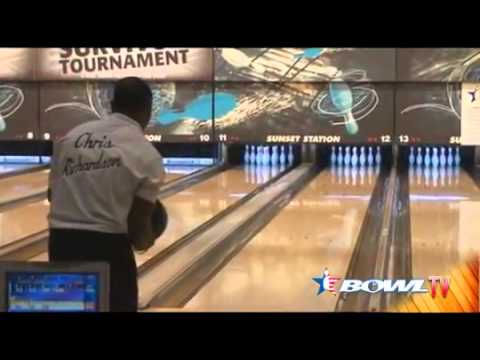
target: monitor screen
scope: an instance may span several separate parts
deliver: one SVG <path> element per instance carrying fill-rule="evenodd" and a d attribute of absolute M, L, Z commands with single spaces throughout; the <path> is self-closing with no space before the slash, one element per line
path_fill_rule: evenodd
<path fill-rule="evenodd" d="M 7 296 L 6 303 L 8 312 L 94 312 L 99 311 L 99 273 L 71 273 L 49 272 L 7 272 L 6 276 Z"/>

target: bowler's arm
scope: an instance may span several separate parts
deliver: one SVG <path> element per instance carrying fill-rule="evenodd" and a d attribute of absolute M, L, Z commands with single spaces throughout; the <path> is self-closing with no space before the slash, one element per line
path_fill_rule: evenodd
<path fill-rule="evenodd" d="M 152 216 L 154 211 L 159 189 L 164 177 L 163 162 L 156 157 L 146 164 L 143 170 L 144 176 L 135 195 L 131 209 L 128 216 L 128 235 L 131 243 L 135 250 L 140 251 L 146 250 L 154 245 L 156 239 L 153 237 L 152 220 Z"/>
<path fill-rule="evenodd" d="M 53 145 L 53 149 L 50 164 L 50 169 L 48 177 L 48 181 L 47 198 L 50 203 L 51 203 L 52 197 L 52 191 L 53 185 L 55 178 L 57 175 L 57 162 L 58 152 L 60 145 L 59 143 L 54 143 Z"/>
<path fill-rule="evenodd" d="M 155 239 L 153 238 L 152 223 L 152 216 L 155 204 L 143 199 L 139 197 L 135 197 L 128 218 L 128 235 L 130 242 L 135 249 L 136 250 L 141 251 L 149 249 L 154 243 Z"/>

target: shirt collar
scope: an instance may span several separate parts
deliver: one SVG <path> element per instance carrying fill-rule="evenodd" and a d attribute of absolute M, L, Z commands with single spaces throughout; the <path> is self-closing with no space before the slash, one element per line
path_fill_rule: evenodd
<path fill-rule="evenodd" d="M 139 123 L 127 116 L 121 113 L 112 113 L 111 115 L 113 118 L 121 120 L 126 122 L 130 124 L 131 125 L 136 126 L 139 130 L 143 131 Z"/>

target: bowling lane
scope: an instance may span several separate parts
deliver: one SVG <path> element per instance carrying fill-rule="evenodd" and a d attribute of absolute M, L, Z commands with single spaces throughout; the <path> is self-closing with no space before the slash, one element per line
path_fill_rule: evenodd
<path fill-rule="evenodd" d="M 182 237 L 255 189 L 257 185 L 278 174 L 278 169 L 265 167 L 237 167 L 220 173 L 175 195 L 164 200 L 163 203 L 167 210 L 169 217 L 167 229 L 152 248 L 143 253 L 136 253 L 136 261 L 139 266 Z M 34 261 L 48 261 L 48 253 L 43 253 L 29 260 Z"/>
<path fill-rule="evenodd" d="M 48 186 L 48 178 L 50 170 L 46 169 L 30 173 L 1 179 L 0 180 L 0 204 L 4 203 L 32 195 L 42 191 L 46 191 Z M 198 166 L 165 166 L 165 182 L 169 182 L 192 173 L 202 168 Z"/>
<path fill-rule="evenodd" d="M 49 170 L 41 170 L 34 172 L 0 179 L 0 204 L 9 202 L 10 201 L 28 196 L 42 191 L 46 191 L 48 186 L 48 178 Z"/>
<path fill-rule="evenodd" d="M 48 226 L 47 217 L 49 210 L 49 203 L 45 200 L 44 200 L 27 205 L 23 205 L 0 213 L 0 246 L 13 242 L 33 234 L 37 232 L 46 230 Z M 25 191 L 23 195 L 28 195 L 27 192 L 30 184 L 32 193 L 35 186 L 39 189 L 46 188 L 48 181 L 48 169 L 37 173 L 28 174 L 15 177 L 18 181 L 16 183 L 13 178 L 9 179 L 0 180 L 0 202 L 3 200 L 2 195 L 8 196 L 8 192 L 4 189 L 3 184 L 10 185 L 10 191 L 16 191 L 16 189 L 21 189 Z M 178 168 L 169 166 L 165 168 L 166 172 L 165 182 L 200 169 L 199 167 L 191 166 Z M 40 261 L 46 261 L 48 258 L 47 253 L 42 253 L 31 260 Z M 11 183 L 6 181 L 11 179 Z M 20 182 L 25 179 L 25 182 Z"/>
<path fill-rule="evenodd" d="M 179 173 L 175 172 L 166 172 L 165 175 L 165 183 L 176 180 L 186 175 L 186 174 Z"/>
<path fill-rule="evenodd" d="M 2 246 L 38 232 L 45 230 L 48 226 L 47 219 L 49 208 L 49 204 L 47 200 L 33 203 L 10 209 L 6 211 L 0 212 L 0 246 Z"/>
<path fill-rule="evenodd" d="M 471 177 L 462 168 L 441 168 L 437 171 L 421 169 L 410 170 L 410 209 L 412 248 L 412 265 L 413 277 L 426 278 L 431 275 L 439 275 L 446 274 L 451 268 L 468 259 L 471 255 L 479 253 L 480 247 L 480 228 L 478 224 L 480 217 L 480 191 Z"/>
<path fill-rule="evenodd" d="M 0 164 L 0 174 L 6 174 L 11 173 L 22 170 L 32 168 L 39 166 L 38 164 Z"/>
<path fill-rule="evenodd" d="M 176 180 L 184 176 L 189 175 L 201 169 L 205 168 L 205 166 L 165 166 L 165 183 Z"/>
<path fill-rule="evenodd" d="M 316 297 L 318 286 L 311 278 L 321 276 L 326 266 L 332 275 L 341 276 L 345 275 L 362 222 L 366 213 L 377 175 L 372 169 L 359 171 L 346 171 L 341 168 L 331 168 L 323 171 L 313 180 L 259 233 L 208 283 L 184 307 L 184 311 L 333 311 L 338 297 L 325 293 Z"/>
<path fill-rule="evenodd" d="M 250 167 L 238 167 L 222 172 L 217 175 L 168 198 L 163 201 L 169 216 L 169 222 L 165 233 L 159 238 L 154 246 L 146 252 L 136 254 L 137 265 L 140 265 L 170 245 L 222 211 L 255 189 L 256 183 L 249 173 Z"/>

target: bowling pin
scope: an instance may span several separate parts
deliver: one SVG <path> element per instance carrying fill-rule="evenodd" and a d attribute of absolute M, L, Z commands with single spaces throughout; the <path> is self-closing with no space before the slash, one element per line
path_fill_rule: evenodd
<path fill-rule="evenodd" d="M 444 166 L 443 166 L 441 167 L 440 168 L 440 178 L 441 186 L 444 187 L 445 185 L 445 179 L 446 171 Z"/>
<path fill-rule="evenodd" d="M 273 166 L 276 166 L 278 163 L 278 148 L 275 144 L 275 146 L 273 146 L 272 151 L 271 162 Z"/>
<path fill-rule="evenodd" d="M 285 171 L 285 164 L 283 163 L 281 163 L 279 169 L 280 173 L 281 172 Z"/>
<path fill-rule="evenodd" d="M 348 145 L 345 150 L 344 163 L 345 166 L 349 166 L 350 165 L 351 157 L 350 152 L 350 148 Z"/>
<path fill-rule="evenodd" d="M 455 154 L 454 161 L 455 166 L 459 166 L 461 162 L 459 147 L 457 146 L 455 150 Z"/>
<path fill-rule="evenodd" d="M 433 186 L 437 188 L 439 175 L 438 167 L 434 166 L 432 170 L 432 174 Z M 432 166 L 433 164 L 433 159 L 432 161 Z"/>
<path fill-rule="evenodd" d="M 262 184 L 267 182 L 269 180 L 270 174 L 270 168 L 267 166 L 262 166 Z"/>
<path fill-rule="evenodd" d="M 360 149 L 359 161 L 360 165 L 360 166 L 364 166 L 366 161 L 365 148 L 363 145 Z"/>
<path fill-rule="evenodd" d="M 417 166 L 421 166 L 423 161 L 422 152 L 422 148 L 420 147 L 417 148 L 417 153 L 416 162 Z"/>
<path fill-rule="evenodd" d="M 431 163 L 430 153 L 430 149 L 428 146 L 425 150 L 425 152 L 424 163 L 426 167 L 429 167 Z"/>
<path fill-rule="evenodd" d="M 280 164 L 283 165 L 286 163 L 286 158 L 283 144 L 281 147 L 280 158 L 279 156 Z"/>
<path fill-rule="evenodd" d="M 425 184 L 428 188 L 430 185 L 430 169 L 429 167 L 425 167 L 424 170 L 425 182 Z"/>
<path fill-rule="evenodd" d="M 451 166 L 448 166 L 447 169 L 448 185 L 452 186 L 452 180 L 453 170 Z"/>
<path fill-rule="evenodd" d="M 380 164 L 377 164 L 375 167 L 375 174 L 378 176 L 380 172 Z"/>
<path fill-rule="evenodd" d="M 380 146 L 377 146 L 376 151 L 375 160 L 375 162 L 378 166 L 381 162 L 381 151 Z"/>
<path fill-rule="evenodd" d="M 333 184 L 337 184 L 338 180 L 338 165 L 334 165 L 333 168 L 332 166 L 330 171 L 333 173 Z"/>
<path fill-rule="evenodd" d="M 251 161 L 249 165 L 250 181 L 251 184 L 255 184 L 256 182 L 256 168 L 255 163 Z"/>
<path fill-rule="evenodd" d="M 440 156 L 440 166 L 443 167 L 446 165 L 446 160 L 447 162 L 446 158 L 445 149 L 444 147 L 441 147 Z"/>
<path fill-rule="evenodd" d="M 342 148 L 341 145 L 338 149 L 337 164 L 339 165 L 343 165 L 343 159 Z"/>
<path fill-rule="evenodd" d="M 372 166 L 374 161 L 372 150 L 372 147 L 369 147 L 368 149 L 368 153 L 367 162 L 369 166 Z"/>
<path fill-rule="evenodd" d="M 453 160 L 452 149 L 450 146 L 448 149 L 447 164 L 448 166 L 452 166 L 453 164 Z"/>
<path fill-rule="evenodd" d="M 410 147 L 409 162 L 409 163 L 411 166 L 415 163 L 414 148 L 412 147 Z"/>
<path fill-rule="evenodd" d="M 347 165 L 344 169 L 344 173 L 345 183 L 346 185 L 350 185 L 350 167 L 348 166 Z"/>
<path fill-rule="evenodd" d="M 263 148 L 262 146 L 257 146 L 257 147 L 256 164 L 259 165 L 263 164 L 262 163 L 263 153 L 262 155 L 263 151 L 262 152 Z"/>
<path fill-rule="evenodd" d="M 250 184 L 255 184 L 257 183 L 257 179 L 256 177 L 257 175 L 256 170 L 257 172 L 257 168 L 255 164 L 251 164 L 250 167 Z"/>
<path fill-rule="evenodd" d="M 277 176 L 279 172 L 279 168 L 277 163 L 273 164 L 272 162 L 271 173 L 271 178 L 273 178 Z"/>
<path fill-rule="evenodd" d="M 420 185 L 421 183 L 422 174 L 422 170 L 421 165 L 417 165 L 416 168 L 416 175 L 417 185 Z"/>
<path fill-rule="evenodd" d="M 263 155 L 262 164 L 266 166 L 269 165 L 270 161 L 270 155 L 269 148 L 268 146 L 264 146 L 263 149 Z"/>
<path fill-rule="evenodd" d="M 360 172 L 359 170 L 360 176 L 360 184 L 363 185 L 364 185 L 365 177 L 365 168 L 364 166 L 360 166 Z"/>
<path fill-rule="evenodd" d="M 257 184 L 261 184 L 262 182 L 262 168 L 261 164 L 257 164 L 256 169 L 256 179 L 255 183 Z"/>
<path fill-rule="evenodd" d="M 244 159 L 244 164 L 248 164 L 250 160 L 249 147 L 249 145 L 247 145 L 245 146 Z"/>
<path fill-rule="evenodd" d="M 255 165 L 251 163 L 249 165 L 249 169 L 250 179 L 249 183 L 254 184 L 255 184 Z"/>
<path fill-rule="evenodd" d="M 353 186 L 357 186 L 358 169 L 356 166 L 353 166 L 351 171 L 352 177 L 352 184 Z M 352 150 L 356 150 L 355 148 Z"/>
<path fill-rule="evenodd" d="M 335 164 L 336 160 L 335 146 L 332 146 L 331 150 L 330 159 L 330 164 L 333 165 Z"/>
<path fill-rule="evenodd" d="M 351 162 L 352 166 L 356 167 L 358 162 L 357 147 L 353 147 L 352 152 Z"/>
<path fill-rule="evenodd" d="M 293 147 L 292 145 L 289 145 L 288 162 L 291 166 L 292 165 L 294 160 Z"/>
<path fill-rule="evenodd" d="M 373 166 L 369 165 L 368 168 L 368 184 L 370 185 L 372 184 L 373 174 Z"/>
<path fill-rule="evenodd" d="M 439 157 L 438 150 L 435 146 L 433 149 L 432 160 L 432 166 L 436 168 L 439 164 Z"/>

